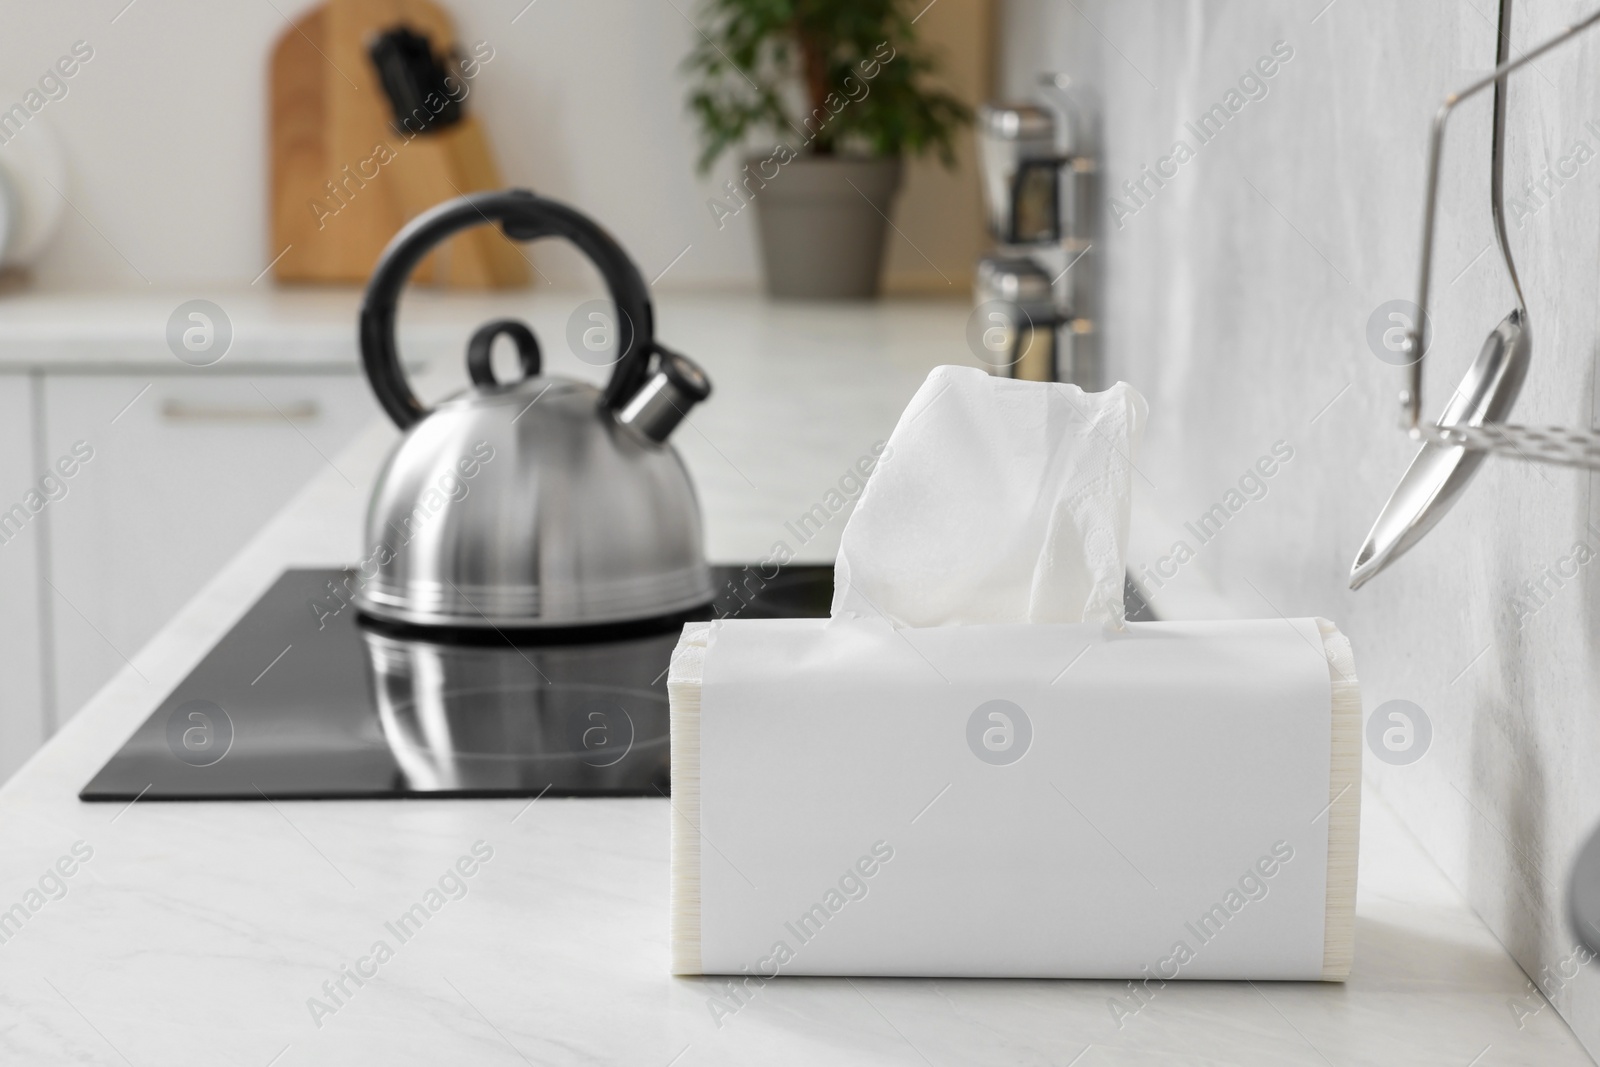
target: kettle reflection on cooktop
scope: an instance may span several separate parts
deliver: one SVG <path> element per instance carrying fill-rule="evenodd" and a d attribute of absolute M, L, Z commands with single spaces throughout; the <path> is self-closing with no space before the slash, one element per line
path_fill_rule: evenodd
<path fill-rule="evenodd" d="M 599 794 L 629 792 L 638 782 L 670 791 L 669 716 L 666 694 L 651 689 L 590 682 L 548 682 L 535 676 L 538 667 L 518 647 L 467 647 L 392 636 L 363 628 L 378 719 L 389 748 L 412 790 L 435 793 L 443 791 L 514 792 L 544 789 L 559 780 L 572 792 Z M 624 653 L 652 663 L 671 653 L 675 632 L 605 645 L 606 658 Z"/>
<path fill-rule="evenodd" d="M 665 673 L 684 618 L 556 633 L 416 630 L 365 620 L 348 607 L 331 614 L 311 606 L 330 603 L 328 587 L 345 579 L 344 570 L 288 570 L 213 648 L 79 794 L 90 801 L 528 796 L 654 796 L 670 793 L 669 715 Z M 712 568 L 719 600 L 689 617 L 825 617 L 833 591 L 831 566 L 790 566 L 768 578 L 753 568 Z"/>

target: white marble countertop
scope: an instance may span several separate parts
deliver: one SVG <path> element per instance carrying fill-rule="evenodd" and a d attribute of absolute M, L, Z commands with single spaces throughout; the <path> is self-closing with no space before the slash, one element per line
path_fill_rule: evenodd
<path fill-rule="evenodd" d="M 1355 967 L 1348 984 L 1173 983 L 1119 1028 L 1106 1002 L 1124 992 L 1117 982 L 785 979 L 768 985 L 720 1028 L 706 1006 L 714 981 L 668 976 L 668 801 L 606 800 L 82 804 L 75 793 L 285 566 L 344 564 L 358 555 L 365 488 L 394 434 L 376 423 L 251 543 L 0 792 L 0 911 L 25 900 L 49 869 L 73 870 L 0 950 L 0 1063 L 246 1064 L 608 1063 L 684 1067 L 697 1064 L 1400 1064 L 1589 1064 L 1567 1028 L 1375 794 L 1364 795 Z M 814 504 L 860 452 L 887 433 L 928 366 L 962 359 L 963 306 L 931 304 L 912 316 L 688 301 L 662 308 L 663 337 L 704 359 L 720 389 L 678 439 L 702 492 L 713 559 L 748 560 L 784 535 L 783 520 Z M 478 842 L 494 851 L 454 900 L 402 945 L 384 928 Z M 329 1016 L 314 1020 L 307 1002 L 383 938 L 396 951 Z M 812 560 L 831 557 L 843 515 L 801 552 Z"/>
<path fill-rule="evenodd" d="M 165 340 L 168 319 L 184 302 L 203 298 L 223 309 L 234 334 L 226 357 L 209 369 L 217 372 L 310 369 L 358 370 L 357 314 L 363 290 L 355 287 L 274 287 L 264 281 L 257 287 L 88 291 L 28 289 L 0 293 L 0 371 L 53 370 L 192 373 L 195 369 L 175 359 Z M 777 303 L 747 294 L 674 294 L 656 301 L 658 337 L 685 352 L 709 339 L 751 343 L 747 358 L 781 357 L 790 352 L 816 353 L 840 341 L 852 353 L 876 352 L 878 358 L 905 363 L 906 342 L 944 338 L 947 359 L 967 359 L 963 332 L 940 329 L 950 321 L 962 327 L 971 308 L 963 302 L 902 298 L 856 304 Z M 564 348 L 567 319 L 582 304 L 604 296 L 603 290 L 581 291 L 538 287 L 481 293 L 418 288 L 407 289 L 399 314 L 402 353 L 425 361 L 442 353 L 458 359 L 472 330 L 487 319 L 509 315 L 528 319 L 539 333 L 545 352 Z"/>
<path fill-rule="evenodd" d="M 221 307 L 234 329 L 232 344 L 219 369 L 248 368 L 258 371 L 272 367 L 357 370 L 356 324 L 360 292 L 355 288 L 277 289 L 264 280 L 259 287 L 213 291 L 118 290 L 90 292 L 28 289 L 0 294 L 0 370 L 124 371 L 193 373 L 195 369 L 175 359 L 165 340 L 168 319 L 181 304 L 193 299 L 207 299 Z"/>

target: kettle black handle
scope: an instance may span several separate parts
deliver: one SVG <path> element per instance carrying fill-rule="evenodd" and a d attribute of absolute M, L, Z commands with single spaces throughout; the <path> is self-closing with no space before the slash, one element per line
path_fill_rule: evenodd
<path fill-rule="evenodd" d="M 520 189 L 471 194 L 439 204 L 416 217 L 390 241 L 369 281 L 360 312 L 360 342 L 364 370 L 382 407 L 403 431 L 423 419 L 430 411 L 416 396 L 405 378 L 396 343 L 395 320 L 400 293 L 418 263 L 437 245 L 459 231 L 478 225 L 497 223 L 508 238 L 523 241 L 549 236 L 562 237 L 578 247 L 598 269 L 607 286 L 621 322 L 631 326 L 618 331 L 626 347 L 616 362 L 611 378 L 601 394 L 601 406 L 615 411 L 645 383 L 653 347 L 653 311 L 645 282 L 629 256 L 603 228 L 573 208 Z"/>

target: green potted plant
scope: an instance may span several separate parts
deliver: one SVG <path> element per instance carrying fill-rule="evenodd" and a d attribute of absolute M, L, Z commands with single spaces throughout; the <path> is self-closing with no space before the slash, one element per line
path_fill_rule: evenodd
<path fill-rule="evenodd" d="M 721 155 L 776 137 L 772 146 L 745 156 L 742 168 L 707 204 L 720 229 L 752 207 L 757 217 L 768 293 L 796 298 L 865 298 L 877 294 L 888 215 L 901 179 L 903 157 L 936 151 L 946 166 L 953 166 L 952 136 L 972 115 L 956 97 L 924 86 L 936 62 L 917 48 L 914 23 L 919 15 L 903 0 L 706 0 L 701 9 L 701 40 L 684 63 L 693 81 L 687 104 L 699 123 L 703 148 L 698 164 L 703 175 Z"/>

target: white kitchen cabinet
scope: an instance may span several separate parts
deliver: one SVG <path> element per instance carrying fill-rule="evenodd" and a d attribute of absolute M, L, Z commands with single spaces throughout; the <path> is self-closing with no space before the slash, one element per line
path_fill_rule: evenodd
<path fill-rule="evenodd" d="M 92 457 L 78 464 L 64 497 L 47 505 L 43 617 L 54 663 L 44 683 L 47 728 L 62 724 L 102 685 L 320 468 L 330 464 L 356 432 L 380 414 L 364 379 L 348 364 L 338 373 L 247 374 L 204 371 L 179 374 L 47 374 L 42 379 L 41 465 L 91 449 Z"/>
<path fill-rule="evenodd" d="M 34 468 L 31 408 L 32 381 L 27 374 L 4 374 L 0 376 L 0 679 L 0 782 L 21 766 L 46 737 L 46 721 L 40 713 L 44 680 L 41 627 L 39 623 L 40 555 L 43 532 L 38 515 L 27 512 L 27 493 L 36 487 L 40 472 Z M 14 504 L 23 508 L 23 513 L 6 515 Z"/>

